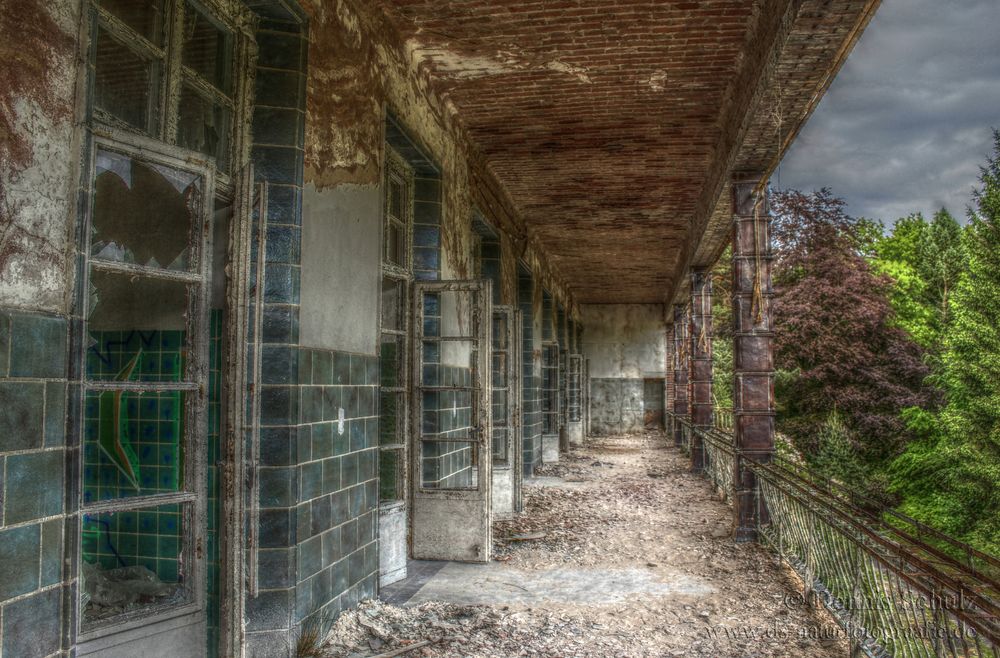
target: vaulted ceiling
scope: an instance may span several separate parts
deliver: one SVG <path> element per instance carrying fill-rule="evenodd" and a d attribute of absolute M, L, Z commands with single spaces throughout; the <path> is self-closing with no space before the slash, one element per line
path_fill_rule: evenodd
<path fill-rule="evenodd" d="M 460 120 L 579 303 L 651 303 L 668 301 L 683 288 L 688 266 L 713 262 L 728 238 L 727 181 L 734 172 L 769 173 L 820 98 L 877 6 L 879 0 L 704 0 L 700 1 L 590 0 L 376 0 L 415 57 L 428 70 L 437 92 L 454 104 Z"/>

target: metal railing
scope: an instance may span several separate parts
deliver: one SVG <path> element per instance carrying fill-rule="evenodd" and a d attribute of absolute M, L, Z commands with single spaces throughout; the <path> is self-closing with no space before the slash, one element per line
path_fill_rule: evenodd
<path fill-rule="evenodd" d="M 734 426 L 734 413 L 732 408 L 722 407 L 716 407 L 714 410 L 714 420 L 716 429 L 731 432 Z"/>
<path fill-rule="evenodd" d="M 799 574 L 805 584 L 802 603 L 812 605 L 818 598 L 833 614 L 851 642 L 853 655 L 935 658 L 941 657 L 1000 658 L 1000 561 L 895 511 L 882 509 L 843 484 L 816 475 L 800 462 L 776 457 L 769 463 L 748 462 L 758 480 L 758 492 L 770 518 L 757 526 L 762 541 L 780 555 Z M 697 432 L 706 446 L 706 475 L 728 498 L 732 490 L 736 451 L 732 434 L 718 427 L 707 431 L 694 428 L 687 417 L 673 417 L 689 438 Z"/>

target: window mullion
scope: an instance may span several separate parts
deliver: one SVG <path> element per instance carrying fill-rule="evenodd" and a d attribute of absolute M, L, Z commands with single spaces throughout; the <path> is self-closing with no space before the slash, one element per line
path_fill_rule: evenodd
<path fill-rule="evenodd" d="M 223 105 L 231 111 L 235 109 L 235 104 L 231 97 L 226 95 L 204 79 L 188 67 L 182 64 L 180 66 L 182 82 L 192 87 L 195 92 L 211 102 Z"/>
<path fill-rule="evenodd" d="M 96 6 L 101 29 L 111 35 L 124 46 L 144 58 L 151 60 L 155 59 L 164 60 L 165 51 L 131 28 L 118 18 L 102 7 Z"/>
<path fill-rule="evenodd" d="M 161 113 L 163 119 L 162 136 L 165 141 L 171 144 L 176 144 L 179 110 L 179 100 L 181 92 L 181 79 L 182 67 L 181 60 L 183 48 L 184 18 L 183 0 L 167 0 L 168 29 L 166 31 L 166 57 L 164 67 L 164 89 Z"/>

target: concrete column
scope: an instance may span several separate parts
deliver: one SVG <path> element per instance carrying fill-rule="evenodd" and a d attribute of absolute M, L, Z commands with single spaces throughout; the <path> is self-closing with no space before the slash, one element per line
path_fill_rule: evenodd
<path fill-rule="evenodd" d="M 759 178 L 747 178 L 732 181 L 733 204 L 732 243 L 734 358 L 734 438 L 737 455 L 734 465 L 734 538 L 738 541 L 754 541 L 758 522 L 767 522 L 767 510 L 756 494 L 757 484 L 754 474 L 747 466 L 747 461 L 769 462 L 774 452 L 774 367 L 771 305 L 772 289 L 771 275 L 772 263 L 769 210 L 766 187 L 762 186 Z"/>
<path fill-rule="evenodd" d="M 674 308 L 674 402 L 673 412 L 678 416 L 686 417 L 689 413 L 688 400 L 688 370 L 686 341 L 688 324 L 684 305 L 676 304 Z M 675 423 L 674 430 L 675 445 L 680 446 L 682 442 L 682 429 L 679 423 Z"/>
<path fill-rule="evenodd" d="M 711 270 L 703 268 L 693 270 L 691 277 L 690 389 L 691 391 L 690 404 L 692 423 L 695 428 L 710 430 L 713 424 L 712 383 L 712 353 L 711 346 L 712 324 L 712 289 Z M 691 468 L 695 473 L 704 471 L 704 446 L 701 437 L 696 434 L 691 438 Z"/>

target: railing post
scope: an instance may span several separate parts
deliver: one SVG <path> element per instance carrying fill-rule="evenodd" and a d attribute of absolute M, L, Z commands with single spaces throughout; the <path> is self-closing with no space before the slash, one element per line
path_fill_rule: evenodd
<path fill-rule="evenodd" d="M 771 300 L 772 296 L 770 222 L 766 183 L 759 176 L 733 179 L 732 186 L 732 240 L 734 367 L 734 422 L 733 433 L 736 451 L 734 463 L 734 538 L 738 541 L 756 541 L 758 524 L 767 523 L 767 512 L 762 499 L 757 496 L 757 484 L 755 475 L 747 461 L 769 462 L 774 452 L 774 369 Z"/>
<path fill-rule="evenodd" d="M 685 417 L 689 414 L 688 401 L 688 371 L 686 342 L 687 324 L 685 306 L 675 303 L 674 308 L 674 407 L 673 411 L 676 417 Z M 675 445 L 681 447 L 683 439 L 683 427 L 675 418 L 674 427 L 674 437 Z"/>
<path fill-rule="evenodd" d="M 690 403 L 692 424 L 696 430 L 709 430 L 713 427 L 712 383 L 712 354 L 711 345 L 712 323 L 712 289 L 711 270 L 703 268 L 693 270 L 691 277 L 690 387 L 691 393 Z M 705 459 L 703 439 L 698 432 L 694 432 L 691 441 L 691 469 L 698 474 L 705 469 Z"/>

